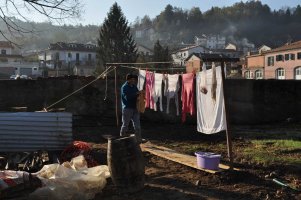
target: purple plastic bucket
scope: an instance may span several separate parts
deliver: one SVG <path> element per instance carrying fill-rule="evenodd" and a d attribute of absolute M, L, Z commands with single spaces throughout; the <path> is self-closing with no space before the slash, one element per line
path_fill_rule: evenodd
<path fill-rule="evenodd" d="M 218 170 L 219 168 L 220 158 L 221 156 L 222 155 L 209 152 L 195 152 L 195 154 L 197 157 L 197 165 L 198 167 L 213 170 Z"/>

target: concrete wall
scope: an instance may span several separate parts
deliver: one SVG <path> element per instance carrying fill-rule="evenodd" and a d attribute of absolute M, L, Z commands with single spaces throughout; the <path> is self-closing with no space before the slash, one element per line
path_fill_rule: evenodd
<path fill-rule="evenodd" d="M 226 80 L 227 110 L 229 113 L 231 123 L 242 124 L 254 124 L 284 121 L 288 118 L 301 119 L 301 81 L 287 80 L 236 80 L 231 79 Z M 33 111 L 42 110 L 44 106 L 47 106 L 62 98 L 72 92 L 94 79 L 92 78 L 74 79 L 52 78 L 47 79 L 35 80 L 6 80 L 0 81 L 0 111 L 9 111 L 13 107 L 28 107 L 28 111 Z M 105 123 L 115 124 L 115 106 L 114 77 L 108 78 L 108 91 L 105 99 L 105 92 L 106 84 L 105 80 L 99 80 L 56 106 L 57 108 L 61 108 L 65 107 L 67 111 L 71 112 L 75 115 L 90 116 L 95 116 L 100 123 Z M 170 114 L 148 110 L 142 116 L 142 120 L 152 121 L 158 123 L 181 123 L 181 117 L 176 115 L 175 104 L 172 99 L 170 106 Z M 196 117 L 188 117 L 187 123 L 196 123 Z M 166 110 L 166 98 L 162 99 L 164 104 L 163 108 Z M 118 89 L 124 81 L 123 80 L 118 83 Z M 120 100 L 118 100 L 118 106 L 120 106 Z"/>

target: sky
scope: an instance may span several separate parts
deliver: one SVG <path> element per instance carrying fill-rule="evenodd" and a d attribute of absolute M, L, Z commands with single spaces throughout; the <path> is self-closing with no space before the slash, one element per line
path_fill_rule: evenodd
<path fill-rule="evenodd" d="M 85 10 L 79 22 L 85 25 L 87 24 L 100 25 L 103 21 L 110 9 L 114 2 L 117 2 L 123 11 L 125 16 L 129 22 L 134 22 L 137 17 L 143 17 L 145 14 L 153 18 L 159 14 L 169 3 L 173 6 L 178 7 L 185 9 L 190 9 L 193 7 L 199 7 L 203 12 L 208 10 L 213 6 L 223 7 L 226 6 L 230 6 L 239 1 L 237 0 L 83 0 L 84 7 L 82 8 Z M 273 10 L 282 8 L 287 6 L 294 7 L 299 4 L 301 5 L 301 0 L 261 0 L 262 4 L 267 4 Z"/>
<path fill-rule="evenodd" d="M 199 7 L 203 13 L 208 10 L 214 6 L 222 7 L 226 6 L 230 6 L 237 2 L 240 2 L 240 0 L 78 0 L 83 4 L 82 9 L 83 11 L 80 19 L 65 20 L 63 23 L 76 25 L 79 24 L 88 25 L 86 24 L 98 25 L 102 24 L 109 11 L 111 7 L 116 1 L 121 8 L 125 16 L 129 23 L 134 22 L 137 17 L 141 18 L 146 15 L 150 16 L 152 19 L 158 15 L 165 9 L 166 5 L 170 4 L 175 7 L 178 7 L 184 9 L 190 9 L 193 7 Z M 272 10 L 276 9 L 277 10 L 284 7 L 295 7 L 299 4 L 301 4 L 301 0 L 260 0 L 264 4 L 268 4 Z M 40 22 L 47 21 L 47 18 L 39 14 L 32 7 L 31 10 L 24 8 L 19 11 L 30 21 Z M 10 16 L 19 16 L 19 13 L 11 6 L 4 11 L 10 14 Z M 24 0 L 14 0 L 13 2 L 17 4 L 18 8 L 22 8 L 23 3 L 24 5 Z M 0 1 L 0 7 L 5 8 L 5 1 Z M 247 1 L 243 0 L 245 2 Z"/>

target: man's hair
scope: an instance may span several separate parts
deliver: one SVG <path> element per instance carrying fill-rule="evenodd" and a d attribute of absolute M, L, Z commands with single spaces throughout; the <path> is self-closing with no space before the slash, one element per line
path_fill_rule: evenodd
<path fill-rule="evenodd" d="M 130 73 L 129 72 L 126 76 L 126 80 L 131 80 L 129 79 L 133 78 L 133 75 Z"/>
<path fill-rule="evenodd" d="M 130 73 L 129 72 L 126 76 L 126 80 L 129 80 L 133 78 L 136 79 L 138 79 L 138 76 L 134 74 Z"/>

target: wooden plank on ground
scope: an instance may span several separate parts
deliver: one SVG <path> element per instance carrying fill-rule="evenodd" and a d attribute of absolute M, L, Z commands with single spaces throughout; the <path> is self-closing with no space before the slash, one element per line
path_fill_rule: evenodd
<path fill-rule="evenodd" d="M 212 170 L 201 168 L 200 169 L 197 165 L 196 158 L 197 157 L 184 154 L 177 152 L 174 150 L 164 147 L 155 145 L 149 142 L 146 143 L 141 145 L 142 150 L 163 158 L 182 164 L 193 168 L 211 173 L 217 173 L 223 170 L 226 170 L 230 168 L 229 166 L 221 164 L 219 164 L 219 170 Z M 234 170 L 238 170 L 240 169 L 234 168 Z"/>

